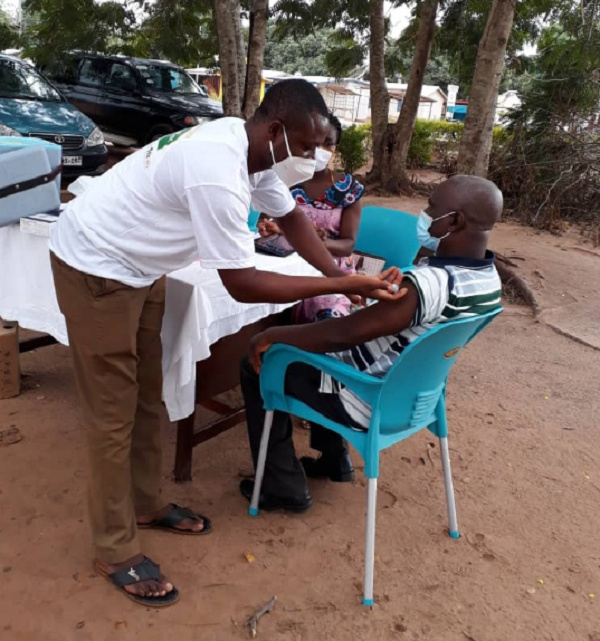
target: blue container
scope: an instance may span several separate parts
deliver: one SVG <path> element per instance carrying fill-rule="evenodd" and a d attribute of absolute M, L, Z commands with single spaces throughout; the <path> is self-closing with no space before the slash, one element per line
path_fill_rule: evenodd
<path fill-rule="evenodd" d="M 21 218 L 33 214 L 54 211 L 60 207 L 60 172 L 53 178 L 47 177 L 61 164 L 62 151 L 60 146 L 36 138 L 14 137 L 0 137 L 0 227 L 17 222 Z M 11 194 L 2 196 L 1 192 L 8 188 Z M 31 181 L 36 185 L 31 186 Z"/>

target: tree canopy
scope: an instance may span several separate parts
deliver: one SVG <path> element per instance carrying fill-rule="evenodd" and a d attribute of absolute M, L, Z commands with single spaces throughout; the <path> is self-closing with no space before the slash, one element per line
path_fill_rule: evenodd
<path fill-rule="evenodd" d="M 135 23 L 135 14 L 131 5 L 113 1 L 98 4 L 92 0 L 26 0 L 24 7 L 26 19 L 22 41 L 25 46 L 25 53 L 41 65 L 51 64 L 70 50 L 78 49 L 97 52 L 112 53 L 120 52 L 130 39 Z"/>
<path fill-rule="evenodd" d="M 299 39 L 290 34 L 280 38 L 277 33 L 277 27 L 273 22 L 268 26 L 264 62 L 265 68 L 278 70 L 291 74 L 299 72 L 303 75 L 329 75 L 329 70 L 326 60 L 327 54 L 331 47 L 330 41 L 332 33 L 332 29 L 316 29 L 304 37 Z"/>
<path fill-rule="evenodd" d="M 18 45 L 19 37 L 18 29 L 10 19 L 8 15 L 0 8 L 0 50 L 16 47 Z"/>
<path fill-rule="evenodd" d="M 528 223 L 560 230 L 564 220 L 595 221 L 596 229 L 600 215 L 598 192 L 598 177 L 600 173 L 600 8 L 594 0 L 584 0 L 581 4 L 565 3 L 556 9 L 556 19 L 543 28 L 537 42 L 538 54 L 531 60 L 527 72 L 528 82 L 522 97 L 522 108 L 513 115 L 508 131 L 510 140 L 492 162 L 491 176 L 505 192 L 509 207 Z"/>

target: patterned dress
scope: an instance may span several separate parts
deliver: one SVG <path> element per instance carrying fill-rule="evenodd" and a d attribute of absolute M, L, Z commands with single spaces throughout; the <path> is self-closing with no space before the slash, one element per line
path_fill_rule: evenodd
<path fill-rule="evenodd" d="M 349 174 L 343 174 L 341 178 L 330 186 L 323 195 L 316 199 L 310 199 L 300 184 L 290 190 L 297 205 L 313 223 L 318 228 L 325 230 L 331 238 L 335 239 L 339 238 L 343 211 L 362 197 L 364 193 L 364 187 Z M 327 295 L 304 300 L 294 308 L 294 322 L 303 323 L 349 315 L 351 304 L 348 298 L 342 295 Z M 332 257 L 337 265 L 345 272 L 349 274 L 355 273 L 352 257 Z"/>

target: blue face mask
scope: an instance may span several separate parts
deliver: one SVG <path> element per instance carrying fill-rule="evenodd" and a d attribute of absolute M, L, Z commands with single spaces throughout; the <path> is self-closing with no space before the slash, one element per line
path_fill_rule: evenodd
<path fill-rule="evenodd" d="M 424 211 L 421 211 L 418 218 L 417 229 L 417 236 L 421 246 L 431 251 L 436 252 L 441 241 L 452 233 L 450 232 L 439 238 L 431 236 L 429 230 L 434 221 L 431 216 Z M 457 212 L 451 212 L 447 214 L 436 219 L 436 220 L 440 220 L 449 216 Z"/>

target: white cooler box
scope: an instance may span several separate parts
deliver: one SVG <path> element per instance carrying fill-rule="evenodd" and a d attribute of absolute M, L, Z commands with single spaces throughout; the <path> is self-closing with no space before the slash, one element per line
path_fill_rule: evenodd
<path fill-rule="evenodd" d="M 20 218 L 39 213 L 58 210 L 60 204 L 60 176 L 62 156 L 62 150 L 60 146 L 36 138 L 0 137 L 0 227 L 19 221 Z"/>

